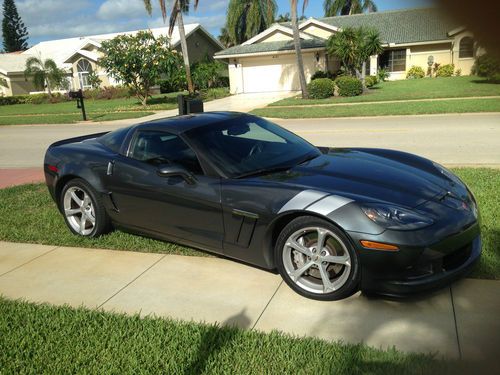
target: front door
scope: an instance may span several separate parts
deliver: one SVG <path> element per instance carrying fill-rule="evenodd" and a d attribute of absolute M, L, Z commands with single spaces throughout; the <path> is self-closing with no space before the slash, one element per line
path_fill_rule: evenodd
<path fill-rule="evenodd" d="M 221 252 L 224 231 L 221 207 L 221 195 L 220 178 L 205 176 L 194 152 L 176 135 L 160 131 L 138 129 L 133 138 L 128 156 L 118 156 L 113 162 L 112 172 L 107 178 L 107 184 L 114 203 L 119 211 L 115 218 L 123 225 L 145 231 L 157 233 L 167 237 L 214 251 Z M 185 168 L 195 176 L 195 183 L 190 183 L 180 176 L 162 177 L 157 174 L 163 164 L 175 163 Z"/>

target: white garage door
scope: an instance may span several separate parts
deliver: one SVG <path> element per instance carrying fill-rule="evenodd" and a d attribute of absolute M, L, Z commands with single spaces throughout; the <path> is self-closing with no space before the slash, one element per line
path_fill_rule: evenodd
<path fill-rule="evenodd" d="M 250 59 L 242 61 L 243 77 L 243 87 L 245 93 L 272 92 L 299 90 L 299 83 L 294 55 L 289 56 L 278 56 L 274 58 L 270 57 Z"/>

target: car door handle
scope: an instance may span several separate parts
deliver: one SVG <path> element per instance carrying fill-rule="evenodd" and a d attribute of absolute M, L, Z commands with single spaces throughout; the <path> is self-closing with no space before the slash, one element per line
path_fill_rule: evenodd
<path fill-rule="evenodd" d="M 115 162 L 114 161 L 110 161 L 108 162 L 107 171 L 107 175 L 110 176 L 112 175 L 114 170 L 114 166 Z"/>

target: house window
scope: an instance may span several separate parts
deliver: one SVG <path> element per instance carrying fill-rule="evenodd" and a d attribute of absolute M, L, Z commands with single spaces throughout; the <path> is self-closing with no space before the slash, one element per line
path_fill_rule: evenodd
<path fill-rule="evenodd" d="M 401 49 L 399 50 L 388 50 L 383 52 L 380 57 L 380 66 L 390 72 L 398 72 L 406 70 L 406 49 Z"/>
<path fill-rule="evenodd" d="M 472 58 L 474 54 L 474 42 L 472 38 L 470 37 L 465 37 L 460 40 L 459 49 L 459 58 Z"/>
<path fill-rule="evenodd" d="M 77 70 L 81 89 L 86 89 L 91 88 L 91 86 L 88 81 L 88 76 L 92 71 L 92 67 L 91 63 L 87 60 L 86 59 L 82 59 L 78 61 L 77 66 Z"/>

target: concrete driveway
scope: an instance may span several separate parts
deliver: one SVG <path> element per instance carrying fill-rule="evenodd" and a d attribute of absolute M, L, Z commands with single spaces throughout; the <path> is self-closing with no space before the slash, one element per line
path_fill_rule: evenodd
<path fill-rule="evenodd" d="M 373 147 L 397 149 L 418 154 L 448 165 L 483 165 L 496 166 L 500 165 L 500 114 L 480 114 L 452 115 L 412 116 L 368 118 L 307 119 L 301 120 L 276 120 L 277 123 L 302 136 L 316 145 L 343 147 Z M 61 139 L 119 128 L 126 125 L 123 121 L 116 123 L 59 125 L 9 126 L 0 126 L 0 168 L 20 168 L 41 167 L 45 150 L 51 143 Z M 241 98 L 254 98 L 254 106 L 260 100 L 251 95 L 242 95 Z M 126 120 L 130 123 L 135 120 Z"/>

